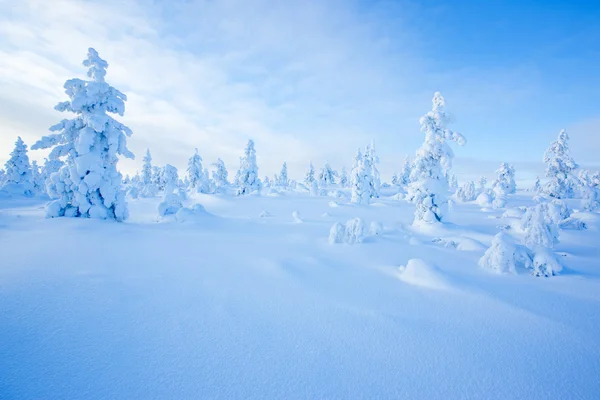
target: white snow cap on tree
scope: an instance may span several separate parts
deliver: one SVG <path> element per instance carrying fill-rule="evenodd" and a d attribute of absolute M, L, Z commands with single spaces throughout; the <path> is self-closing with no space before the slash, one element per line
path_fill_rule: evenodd
<path fill-rule="evenodd" d="M 371 158 L 368 154 L 363 155 L 359 149 L 354 160 L 354 165 L 351 174 L 351 202 L 358 204 L 370 204 L 371 192 L 373 187 L 372 182 L 373 178 L 371 174 L 372 170 L 370 163 Z"/>
<path fill-rule="evenodd" d="M 124 192 L 121 187 L 122 176 L 117 170 L 118 155 L 133 159 L 134 155 L 127 149 L 126 138 L 132 134 L 129 128 L 112 118 L 107 113 L 124 115 L 126 96 L 105 82 L 104 77 L 109 63 L 99 57 L 95 49 L 90 48 L 83 65 L 89 68 L 87 75 L 92 80 L 70 79 L 65 84 L 65 92 L 70 100 L 59 104 L 54 108 L 62 112 L 67 111 L 75 113 L 76 117 L 70 120 L 63 120 L 49 129 L 57 133 L 43 137 L 31 149 L 39 149 L 54 148 L 50 154 L 50 159 L 67 157 L 67 164 L 60 169 L 59 180 L 54 180 L 52 196 L 57 199 L 47 209 L 47 217 L 67 216 L 112 219 L 122 222 L 129 216 Z"/>
<path fill-rule="evenodd" d="M 262 186 L 258 173 L 258 168 L 256 160 L 256 153 L 253 140 L 249 140 L 245 150 L 244 156 L 240 158 L 240 167 L 235 178 L 235 183 L 238 188 L 237 193 L 239 195 L 244 195 L 252 192 L 261 190 Z"/>
<path fill-rule="evenodd" d="M 514 194 L 516 192 L 515 175 L 514 167 L 506 163 L 502 163 L 500 168 L 496 171 L 497 175 L 497 178 L 494 182 L 493 186 L 493 190 L 497 197 L 503 197 L 510 194 Z"/>
<path fill-rule="evenodd" d="M 277 178 L 276 185 L 281 187 L 286 189 L 289 185 L 289 180 L 287 170 L 287 164 L 285 161 L 282 166 L 281 172 Z"/>
<path fill-rule="evenodd" d="M 454 154 L 447 141 L 452 141 L 463 146 L 467 140 L 459 133 L 452 131 L 446 127 L 449 118 L 444 109 L 445 102 L 440 93 L 436 92 L 432 101 L 433 105 L 432 110 L 420 118 L 421 130 L 425 135 L 425 141 L 417 152 L 412 168 L 408 190 L 406 198 L 416 204 L 415 223 L 420 221 L 431 223 L 442 221 L 448 203 L 447 196 L 449 186 L 446 174 L 451 167 Z"/>
<path fill-rule="evenodd" d="M 189 183 L 191 189 L 196 191 L 199 193 L 210 193 L 210 184 L 208 175 L 204 172 L 202 164 L 202 159 L 198 152 L 198 150 L 196 147 L 194 154 L 190 158 L 188 162 L 187 172 L 187 176 Z"/>
<path fill-rule="evenodd" d="M 324 187 L 327 187 L 327 185 L 331 185 L 335 184 L 335 177 L 336 173 L 335 172 L 330 166 L 328 162 L 325 162 L 325 163 L 319 174 L 319 184 Z"/>
<path fill-rule="evenodd" d="M 570 156 L 568 143 L 569 137 L 565 130 L 561 130 L 556 141 L 552 142 L 550 146 L 545 152 L 543 161 L 546 163 L 546 176 L 549 180 L 543 188 L 543 192 L 554 198 L 572 198 L 574 194 L 574 178 L 570 175 L 578 166 Z"/>
<path fill-rule="evenodd" d="M 5 164 L 5 188 L 12 192 L 27 195 L 32 195 L 35 189 L 32 174 L 31 167 L 27 153 L 27 145 L 22 141 L 21 137 L 18 137 L 13 150 L 10 154 L 11 156 Z"/>
<path fill-rule="evenodd" d="M 212 173 L 212 178 L 214 182 L 217 189 L 218 190 L 225 187 L 229 186 L 228 177 L 228 172 L 223 161 L 219 157 L 216 162 L 212 164 L 214 170 Z"/>

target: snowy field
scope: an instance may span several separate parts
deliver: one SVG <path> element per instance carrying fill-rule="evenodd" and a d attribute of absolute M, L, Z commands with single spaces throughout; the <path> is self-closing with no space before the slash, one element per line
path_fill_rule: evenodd
<path fill-rule="evenodd" d="M 418 229 L 412 227 L 415 205 L 392 197 L 395 192 L 386 190 L 369 205 L 352 204 L 348 200 L 288 191 L 263 191 L 263 195 L 235 196 L 193 194 L 183 205 L 201 204 L 208 210 L 183 223 L 171 216 L 156 217 L 161 197 L 129 199 L 130 218 L 122 223 L 84 218 L 44 219 L 44 201 L 37 198 L 9 197 L 0 199 L 0 398 L 5 399 L 379 399 L 600 399 L 600 219 L 598 214 L 580 212 L 573 215 L 587 224 L 587 230 L 561 230 L 556 252 L 565 264 L 559 275 L 549 278 L 535 277 L 525 270 L 499 275 L 478 267 L 478 262 L 501 225 L 518 238 L 519 219 L 503 213 L 517 206 L 532 206 L 531 194 L 520 191 L 509 197 L 506 208 L 485 210 L 473 203 L 457 203 L 445 223 Z M 355 245 L 328 243 L 331 225 L 358 217 L 384 228 Z"/>

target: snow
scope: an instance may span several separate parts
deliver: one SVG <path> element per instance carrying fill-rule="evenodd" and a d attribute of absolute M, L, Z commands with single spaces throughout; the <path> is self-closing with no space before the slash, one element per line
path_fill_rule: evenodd
<path fill-rule="evenodd" d="M 474 203 L 457 203 L 444 224 L 412 226 L 414 204 L 392 198 L 395 189 L 383 189 L 376 207 L 337 200 L 339 207 L 330 207 L 331 198 L 290 191 L 283 197 L 192 194 L 174 216 L 158 219 L 156 210 L 163 197 L 130 199 L 130 218 L 122 223 L 91 219 L 44 219 L 44 199 L 0 198 L 0 377 L 0 397 L 11 399 L 48 399 L 317 398 L 376 398 L 595 399 L 600 391 L 600 346 L 598 305 L 600 301 L 599 244 L 600 214 L 573 212 L 589 229 L 562 231 L 554 250 L 565 266 L 555 277 L 538 278 L 519 268 L 515 274 L 492 274 L 477 265 L 501 224 L 518 226 L 519 213 L 504 213 L 511 208 L 536 206 L 531 193 L 519 191 L 508 199 L 507 210 L 482 210 Z M 332 224 L 360 218 L 368 228 L 374 220 L 386 229 L 353 245 L 329 245 L 328 238 Z M 469 252 L 432 242 L 437 238 L 473 247 Z M 66 244 L 78 251 L 56 251 Z M 304 222 L 295 224 L 293 213 Z"/>

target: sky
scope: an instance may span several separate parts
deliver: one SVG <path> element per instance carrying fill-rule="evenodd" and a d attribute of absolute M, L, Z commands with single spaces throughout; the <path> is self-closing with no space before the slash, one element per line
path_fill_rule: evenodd
<path fill-rule="evenodd" d="M 91 46 L 109 63 L 106 81 L 129 96 L 124 117 L 116 117 L 134 131 L 128 146 L 137 156 L 135 161 L 121 160 L 118 167 L 128 174 L 140 169 L 143 152 L 150 147 L 155 164 L 173 163 L 182 172 L 196 147 L 207 165 L 221 157 L 233 175 L 248 139 L 255 139 L 260 175 L 273 175 L 286 160 L 292 178 L 301 178 L 310 159 L 318 168 L 327 160 L 335 168 L 350 167 L 357 148 L 374 142 L 381 160 L 380 170 L 384 179 L 400 168 L 406 155 L 413 155 L 423 139 L 418 120 L 430 109 L 433 93 L 440 90 L 453 117 L 452 128 L 468 138 L 465 147 L 455 147 L 455 169 L 460 179 L 472 179 L 480 175 L 491 176 L 502 161 L 516 164 L 517 178 L 528 179 L 543 172 L 542 154 L 563 127 L 570 133 L 572 155 L 582 166 L 600 169 L 600 104 L 597 93 L 600 86 L 600 2 L 581 1 L 359 0 L 173 0 L 169 1 L 149 0 L 0 0 L 0 164 L 4 164 L 18 135 L 30 146 L 59 120 L 73 116 L 53 110 L 54 104 L 67 99 L 62 85 L 69 78 L 85 78 L 86 69 L 80 64 Z M 32 159 L 43 160 L 45 152 L 30 152 Z"/>

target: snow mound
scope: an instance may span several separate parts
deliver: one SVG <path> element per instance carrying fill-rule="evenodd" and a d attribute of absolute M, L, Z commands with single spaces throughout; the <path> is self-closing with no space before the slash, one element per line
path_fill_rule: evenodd
<path fill-rule="evenodd" d="M 175 217 L 178 222 L 200 222 L 204 221 L 208 217 L 212 217 L 213 215 L 207 212 L 204 207 L 200 204 L 195 204 L 191 206 L 179 209 L 176 213 Z"/>
<path fill-rule="evenodd" d="M 339 204 L 338 203 L 334 201 L 330 201 L 329 204 L 330 207 L 339 207 Z"/>
<path fill-rule="evenodd" d="M 406 266 L 400 266 L 399 279 L 406 283 L 417 286 L 438 290 L 444 290 L 449 288 L 449 285 L 445 276 L 442 271 L 434 265 L 426 262 L 420 259 L 410 259 Z"/>
<path fill-rule="evenodd" d="M 293 211 L 292 214 L 293 221 L 296 223 L 300 223 L 304 222 L 300 217 L 298 212 L 297 211 Z"/>
<path fill-rule="evenodd" d="M 263 211 L 259 216 L 261 217 L 259 218 L 267 218 L 272 216 L 272 214 L 267 211 Z"/>

